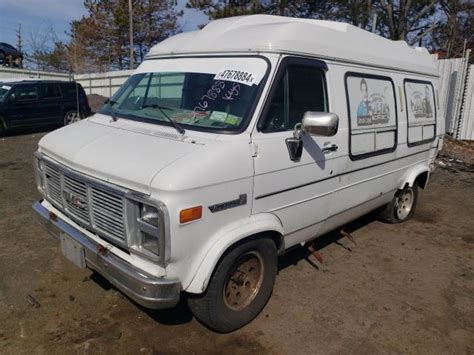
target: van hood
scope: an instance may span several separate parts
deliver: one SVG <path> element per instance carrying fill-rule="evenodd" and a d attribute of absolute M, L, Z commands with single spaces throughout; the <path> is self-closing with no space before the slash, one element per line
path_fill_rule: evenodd
<path fill-rule="evenodd" d="M 163 169 L 177 160 L 203 147 L 203 142 L 196 143 L 196 139 L 184 138 L 172 133 L 167 133 L 168 127 L 160 126 L 151 130 L 133 129 L 133 125 L 125 126 L 123 122 L 102 123 L 97 119 L 93 120 L 87 119 L 51 132 L 41 139 L 39 143 L 39 152 L 76 171 L 104 181 L 146 194 L 150 194 L 150 184 L 154 177 Z"/>

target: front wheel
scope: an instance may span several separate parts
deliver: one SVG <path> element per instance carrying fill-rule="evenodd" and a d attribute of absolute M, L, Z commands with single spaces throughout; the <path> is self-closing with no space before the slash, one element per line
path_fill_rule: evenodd
<path fill-rule="evenodd" d="M 397 192 L 392 200 L 385 208 L 381 213 L 380 216 L 382 219 L 390 223 L 400 223 L 405 221 L 409 219 L 413 216 L 417 203 L 418 197 L 418 189 L 416 183 L 411 187 L 408 186 L 401 190 Z"/>
<path fill-rule="evenodd" d="M 271 295 L 277 272 L 277 252 L 275 243 L 269 239 L 264 238 L 247 241 L 234 247 L 223 256 L 216 268 L 205 293 L 201 295 L 189 295 L 188 304 L 190 309 L 197 319 L 213 330 L 224 333 L 238 329 L 251 321 L 261 312 Z"/>
<path fill-rule="evenodd" d="M 75 110 L 69 110 L 65 115 L 63 121 L 64 126 L 74 123 L 80 120 L 81 120 L 81 115 Z"/>

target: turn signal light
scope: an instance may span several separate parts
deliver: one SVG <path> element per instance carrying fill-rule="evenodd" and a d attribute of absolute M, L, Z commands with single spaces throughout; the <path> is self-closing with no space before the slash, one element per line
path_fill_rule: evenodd
<path fill-rule="evenodd" d="M 181 224 L 193 221 L 202 218 L 202 206 L 197 206 L 190 208 L 181 210 L 180 213 L 180 222 Z"/>

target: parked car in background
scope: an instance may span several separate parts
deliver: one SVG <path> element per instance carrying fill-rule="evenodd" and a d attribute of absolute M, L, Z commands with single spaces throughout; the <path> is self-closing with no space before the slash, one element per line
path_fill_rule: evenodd
<path fill-rule="evenodd" d="M 91 111 L 86 95 L 81 85 L 75 82 L 55 81 L 18 81 L 14 82 L 3 82 L 0 86 L 0 134 L 12 128 L 28 127 L 46 125 L 68 125 L 90 115 Z"/>
<path fill-rule="evenodd" d="M 23 59 L 23 54 L 18 50 L 14 47 L 6 43 L 2 42 L 0 42 L 0 64 L 6 66 L 17 67 L 21 68 L 22 67 Z"/>

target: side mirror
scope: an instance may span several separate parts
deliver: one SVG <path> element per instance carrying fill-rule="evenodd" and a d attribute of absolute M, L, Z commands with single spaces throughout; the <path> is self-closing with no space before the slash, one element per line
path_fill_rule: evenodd
<path fill-rule="evenodd" d="M 15 94 L 10 94 L 12 95 L 8 96 L 7 101 L 8 102 L 14 102 L 16 99 Z"/>
<path fill-rule="evenodd" d="M 319 112 L 306 111 L 304 114 L 301 126 L 301 130 L 305 133 L 312 135 L 321 136 L 334 136 L 338 130 L 339 116 L 333 113 Z"/>

